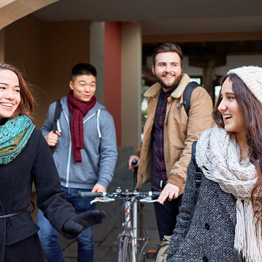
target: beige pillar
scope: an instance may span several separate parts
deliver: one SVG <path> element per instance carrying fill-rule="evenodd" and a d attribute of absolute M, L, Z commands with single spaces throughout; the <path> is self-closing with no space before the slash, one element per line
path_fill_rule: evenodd
<path fill-rule="evenodd" d="M 140 24 L 136 22 L 132 23 L 123 23 L 122 26 L 122 146 L 133 146 L 135 151 L 140 145 L 141 139 L 141 93 L 142 49 L 142 37 L 141 28 Z"/>
<path fill-rule="evenodd" d="M 97 86 L 96 95 L 97 99 L 100 103 L 104 104 L 105 97 L 104 96 L 104 71 L 105 73 L 104 66 L 104 52 L 105 36 L 104 32 L 105 28 L 105 23 L 103 22 L 93 22 L 90 27 L 90 64 L 91 64 L 96 67 L 97 73 Z"/>

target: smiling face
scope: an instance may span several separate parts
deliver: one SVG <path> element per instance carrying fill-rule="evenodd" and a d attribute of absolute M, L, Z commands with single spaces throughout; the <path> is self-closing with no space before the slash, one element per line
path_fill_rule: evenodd
<path fill-rule="evenodd" d="M 163 52 L 165 53 L 160 53 L 156 55 L 155 62 L 156 60 L 155 65 L 152 66 L 152 71 L 161 85 L 164 91 L 167 91 L 177 85 L 181 79 L 182 75 L 181 59 L 180 59 L 179 55 L 175 52 Z"/>
<path fill-rule="evenodd" d="M 221 89 L 221 99 L 222 99 L 218 107 L 218 109 L 222 115 L 224 124 L 224 128 L 226 131 L 235 133 L 237 140 L 242 137 L 246 137 L 247 130 L 244 117 L 244 114 L 237 101 L 235 97 L 235 95 L 232 88 L 233 83 L 232 82 L 228 77 L 224 82 Z"/>
<path fill-rule="evenodd" d="M 83 102 L 89 102 L 94 95 L 95 95 L 96 87 L 96 77 L 92 75 L 80 75 L 76 77 L 74 81 L 70 81 L 69 85 L 72 91 L 75 98 Z"/>
<path fill-rule="evenodd" d="M 13 114 L 19 105 L 21 100 L 20 90 L 18 78 L 16 74 L 10 70 L 4 69 L 0 69 L 0 119 L 5 118 L 10 118 Z"/>

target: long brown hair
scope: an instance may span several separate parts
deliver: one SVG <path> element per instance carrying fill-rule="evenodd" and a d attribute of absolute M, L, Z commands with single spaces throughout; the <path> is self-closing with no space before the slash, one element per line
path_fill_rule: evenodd
<path fill-rule="evenodd" d="M 262 120 L 262 105 L 251 92 L 242 80 L 235 74 L 230 74 L 221 79 L 221 86 L 228 77 L 232 83 L 232 89 L 236 100 L 244 115 L 245 122 L 247 129 L 247 143 L 249 147 L 249 157 L 251 162 L 255 165 L 257 172 L 257 181 L 251 193 L 251 199 L 253 207 L 254 213 L 258 219 L 262 220 L 262 210 L 261 206 L 262 190 Z M 223 98 L 219 97 L 213 111 L 213 117 L 216 123 L 219 127 L 224 128 L 224 123 L 222 118 L 222 114 L 218 111 L 218 107 L 222 99 Z"/>
<path fill-rule="evenodd" d="M 10 118 L 13 118 L 19 115 L 23 115 L 22 114 L 26 115 L 30 117 L 34 110 L 34 99 L 32 94 L 27 83 L 26 82 L 22 74 L 18 69 L 13 66 L 9 64 L 4 63 L 0 63 L 0 70 L 9 70 L 13 72 L 17 75 L 19 83 L 21 99 L 20 103 L 17 108 L 13 114 Z"/>

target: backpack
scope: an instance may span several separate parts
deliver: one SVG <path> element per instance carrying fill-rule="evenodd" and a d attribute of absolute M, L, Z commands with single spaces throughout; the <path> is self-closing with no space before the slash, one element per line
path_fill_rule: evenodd
<path fill-rule="evenodd" d="M 197 141 L 194 141 L 192 145 L 192 147 L 191 160 L 193 161 L 195 168 L 195 187 L 194 202 L 194 206 L 196 205 L 199 193 L 199 189 L 201 184 L 202 177 L 202 173 L 203 174 L 201 170 L 198 166 L 196 162 L 195 157 L 196 147 Z M 157 253 L 155 262 L 166 262 L 166 258 L 168 249 L 168 246 L 171 239 L 171 236 L 164 236 L 164 237 L 160 244 L 159 245 Z M 194 210 L 193 210 L 191 214 L 192 214 L 193 217 Z"/>
<path fill-rule="evenodd" d="M 190 104 L 191 95 L 193 91 L 196 87 L 201 86 L 198 83 L 194 82 L 190 82 L 186 87 L 183 94 L 183 102 L 176 108 L 179 109 L 183 106 L 184 106 L 184 108 L 187 114 L 187 116 L 189 116 Z"/>
<path fill-rule="evenodd" d="M 202 176 L 203 175 L 202 171 L 198 166 L 195 159 L 196 147 L 197 141 L 194 141 L 192 145 L 191 158 L 192 162 L 193 161 L 195 168 L 196 172 L 195 170 L 195 182 L 196 186 L 195 188 L 194 203 L 196 206 L 197 199 L 198 199 L 200 184 L 201 184 Z"/>
<path fill-rule="evenodd" d="M 62 106 L 59 99 L 58 101 L 57 99 L 56 104 L 55 112 L 53 122 L 53 133 L 56 133 L 57 129 L 59 131 L 60 128 L 58 128 L 58 120 L 60 117 L 62 110 Z"/>

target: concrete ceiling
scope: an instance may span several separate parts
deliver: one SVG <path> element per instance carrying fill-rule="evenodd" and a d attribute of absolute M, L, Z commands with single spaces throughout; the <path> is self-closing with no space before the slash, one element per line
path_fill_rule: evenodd
<path fill-rule="evenodd" d="M 56 21 L 79 20 L 102 21 L 140 21 L 142 26 L 142 31 L 144 35 L 154 35 L 202 33 L 235 32 L 262 32 L 262 0 L 173 0 L 61 0 L 34 13 L 37 18 L 43 21 Z"/>

